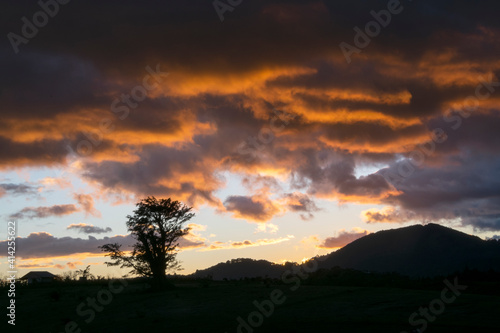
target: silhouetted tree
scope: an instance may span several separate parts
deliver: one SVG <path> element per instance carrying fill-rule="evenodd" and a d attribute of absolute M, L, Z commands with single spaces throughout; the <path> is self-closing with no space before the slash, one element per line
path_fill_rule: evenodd
<path fill-rule="evenodd" d="M 163 288 L 167 270 L 176 270 L 180 268 L 179 262 L 175 259 L 177 253 L 178 239 L 189 232 L 189 228 L 182 229 L 182 225 L 193 217 L 195 213 L 190 213 L 192 208 L 171 199 L 157 199 L 153 197 L 149 197 L 139 202 L 133 216 L 128 215 L 127 227 L 133 238 L 137 240 L 129 257 L 121 249 L 121 244 L 107 244 L 100 247 L 114 262 L 105 262 L 109 266 L 119 266 L 123 268 L 132 268 L 131 273 L 153 278 L 153 284 L 155 288 Z"/>
<path fill-rule="evenodd" d="M 76 281 L 77 277 L 78 277 L 78 273 L 75 271 L 65 271 L 60 278 L 63 281 L 68 282 L 72 281 Z"/>
<path fill-rule="evenodd" d="M 76 273 L 77 275 L 81 275 L 80 280 L 85 281 L 89 280 L 87 279 L 92 279 L 92 281 L 95 277 L 90 272 L 90 265 L 88 265 L 85 270 L 77 270 Z"/>

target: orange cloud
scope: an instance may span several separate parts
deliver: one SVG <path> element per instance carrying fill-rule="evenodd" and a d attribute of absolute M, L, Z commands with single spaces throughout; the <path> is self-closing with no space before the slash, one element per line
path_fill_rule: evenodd
<path fill-rule="evenodd" d="M 65 264 L 69 267 L 68 268 L 72 269 L 76 269 L 76 267 L 80 265 L 84 265 L 83 262 L 79 261 L 75 261 L 77 262 L 68 262 Z"/>
<path fill-rule="evenodd" d="M 274 239 L 261 239 L 254 241 L 247 240 L 243 241 L 239 241 L 219 242 L 215 242 L 209 246 L 198 251 L 206 251 L 228 249 L 240 249 L 242 248 L 253 247 L 271 245 L 280 243 L 288 241 L 294 238 L 293 234 L 288 236 Z"/>
<path fill-rule="evenodd" d="M 325 249 L 337 249 L 343 247 L 348 244 L 356 240 L 369 234 L 371 232 L 360 228 L 354 228 L 350 231 L 347 231 L 344 229 L 339 230 L 336 236 L 328 237 L 321 242 L 317 247 Z"/>
<path fill-rule="evenodd" d="M 81 206 L 82 206 L 83 210 L 87 216 L 90 215 L 97 217 L 101 217 L 101 213 L 95 208 L 94 204 L 94 200 L 92 196 L 87 194 L 76 194 L 76 192 L 73 196 Z"/>
<path fill-rule="evenodd" d="M 409 212 L 404 212 L 393 207 L 386 207 L 381 210 L 374 209 L 370 209 L 362 212 L 361 216 L 365 221 L 367 223 L 402 223 L 407 222 L 416 217 L 417 216 Z"/>

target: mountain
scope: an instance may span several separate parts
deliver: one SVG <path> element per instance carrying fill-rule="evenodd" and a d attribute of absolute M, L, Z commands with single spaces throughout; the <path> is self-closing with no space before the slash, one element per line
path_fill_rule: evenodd
<path fill-rule="evenodd" d="M 257 260 L 246 258 L 240 258 L 236 259 L 233 259 L 225 263 L 221 263 L 203 270 L 198 270 L 190 276 L 201 278 L 210 276 L 215 280 L 221 280 L 225 278 L 230 279 L 250 278 L 259 277 L 280 278 L 285 270 L 285 266 L 277 264 L 264 260 Z"/>
<path fill-rule="evenodd" d="M 452 274 L 467 268 L 485 271 L 492 269 L 500 272 L 500 241 L 492 240 L 487 241 L 437 224 L 415 225 L 396 229 L 380 231 L 363 237 L 352 242 L 337 251 L 321 257 L 317 257 L 318 267 L 328 269 L 338 266 L 339 267 L 380 273 L 393 272 L 413 277 L 429 277 Z M 225 263 L 221 263 L 203 270 L 198 270 L 190 276 L 197 277 L 211 276 L 215 280 L 260 277 L 280 278 L 284 271 L 290 268 L 264 260 L 242 259 L 234 259 Z"/>
<path fill-rule="evenodd" d="M 486 270 L 492 269 L 500 271 L 500 242 L 492 240 L 488 241 L 436 224 L 417 225 L 396 229 L 382 231 L 365 236 L 322 258 L 319 264 L 319 268 L 329 268 L 337 266 L 367 271 L 388 272 L 395 272 L 410 276 L 432 276 L 449 274 L 467 268 L 471 269 Z"/>

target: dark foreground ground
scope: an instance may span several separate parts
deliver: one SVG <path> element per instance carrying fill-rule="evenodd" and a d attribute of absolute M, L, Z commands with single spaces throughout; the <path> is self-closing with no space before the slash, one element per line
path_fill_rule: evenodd
<path fill-rule="evenodd" d="M 146 290 L 144 285 L 131 283 L 120 292 L 111 293 L 107 282 L 90 285 L 66 285 L 35 287 L 19 287 L 16 296 L 16 327 L 8 326 L 9 332 L 161 332 L 340 332 L 400 332 L 422 327 L 426 322 L 428 326 L 425 332 L 500 332 L 500 296 L 464 293 L 448 304 L 441 301 L 441 290 L 418 290 L 378 287 L 318 286 L 302 285 L 292 292 L 291 285 L 278 285 L 258 283 L 209 283 L 185 282 L 178 284 L 175 289 L 154 293 Z M 410 325 L 409 317 L 421 307 L 426 308 L 431 304 L 439 315 L 429 312 L 430 320 L 418 315 L 414 317 L 415 325 Z M 237 318 L 241 317 L 248 323 L 249 314 L 253 326 L 241 327 L 239 331 Z M 268 317 L 253 312 L 258 311 L 253 301 L 263 304 Z M 284 303 L 275 306 L 272 315 L 269 301 L 274 290 L 274 299 Z M 95 306 L 102 311 L 94 311 L 87 301 L 98 296 Z M 120 288 L 120 284 L 116 282 L 114 291 Z M 452 298 L 453 294 L 449 293 L 445 297 Z M 78 306 L 82 315 L 77 314 Z"/>

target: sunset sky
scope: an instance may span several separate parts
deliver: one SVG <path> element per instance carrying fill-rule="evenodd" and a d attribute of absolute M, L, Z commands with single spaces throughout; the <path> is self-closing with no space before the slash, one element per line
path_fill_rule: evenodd
<path fill-rule="evenodd" d="M 422 223 L 439 223 L 485 239 L 500 236 L 500 26 L 498 1 L 371 1 L 230 1 L 156 1 L 71 1 L 52 12 L 29 38 L 22 34 L 33 32 L 23 24 L 44 19 L 37 1 L 20 1 L 3 6 L 0 23 L 3 39 L 0 50 L 0 196 L 1 240 L 7 240 L 7 221 L 17 221 L 17 263 L 20 276 L 31 270 L 45 270 L 57 274 L 91 265 L 91 274 L 119 276 L 126 272 L 107 267 L 97 246 L 111 242 L 133 244 L 124 225 L 136 202 L 145 196 L 170 197 L 193 207 L 196 216 L 191 220 L 191 233 L 181 240 L 179 256 L 186 274 L 234 258 L 266 259 L 274 262 L 295 261 L 330 252 L 370 232 Z M 6 272 L 6 241 L 2 241 L 1 271 Z"/>

